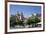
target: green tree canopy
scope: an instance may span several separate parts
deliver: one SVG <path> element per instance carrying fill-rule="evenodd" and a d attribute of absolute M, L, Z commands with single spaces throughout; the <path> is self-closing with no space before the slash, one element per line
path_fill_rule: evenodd
<path fill-rule="evenodd" d="M 31 16 L 33 17 L 29 17 L 27 21 L 27 24 L 30 24 L 28 25 L 38 23 L 40 22 L 40 19 L 36 16 Z"/>

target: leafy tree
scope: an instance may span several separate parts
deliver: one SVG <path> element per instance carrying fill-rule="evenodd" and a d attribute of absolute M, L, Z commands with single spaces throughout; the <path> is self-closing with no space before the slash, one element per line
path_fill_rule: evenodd
<path fill-rule="evenodd" d="M 17 26 L 18 25 L 23 25 L 23 20 L 16 19 Z"/>
<path fill-rule="evenodd" d="M 14 27 L 16 25 L 24 25 L 23 22 L 23 21 L 17 19 L 17 23 L 16 21 L 16 17 L 12 15 L 10 18 L 10 27 Z"/>
<path fill-rule="evenodd" d="M 33 24 L 39 23 L 40 21 L 40 19 L 36 16 L 32 15 L 34 16 L 28 18 L 27 23 L 28 25 Z"/>
<path fill-rule="evenodd" d="M 17 23 L 16 22 L 15 16 L 11 16 L 10 19 L 10 27 L 14 27 Z"/>

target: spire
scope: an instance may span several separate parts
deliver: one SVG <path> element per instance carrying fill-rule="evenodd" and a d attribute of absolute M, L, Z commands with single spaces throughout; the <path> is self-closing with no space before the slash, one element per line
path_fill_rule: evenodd
<path fill-rule="evenodd" d="M 17 16 L 20 16 L 20 14 L 18 10 L 16 13 Z"/>

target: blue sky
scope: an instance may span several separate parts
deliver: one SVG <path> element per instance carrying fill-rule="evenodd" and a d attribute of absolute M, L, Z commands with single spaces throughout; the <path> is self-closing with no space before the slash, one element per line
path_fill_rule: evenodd
<path fill-rule="evenodd" d="M 33 6 L 29 5 L 31 6 L 27 5 L 12 5 L 11 3 L 10 8 L 10 14 L 15 15 L 17 11 L 22 12 L 23 12 L 24 16 L 28 16 L 33 14 L 31 13 L 41 13 L 41 6 Z"/>

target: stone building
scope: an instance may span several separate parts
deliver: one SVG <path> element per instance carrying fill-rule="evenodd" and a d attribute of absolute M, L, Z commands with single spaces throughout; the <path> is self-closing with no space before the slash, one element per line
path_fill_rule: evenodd
<path fill-rule="evenodd" d="M 24 19 L 23 13 L 21 12 L 20 14 L 19 11 L 17 11 L 16 16 L 16 22 L 21 21 L 25 20 Z"/>

